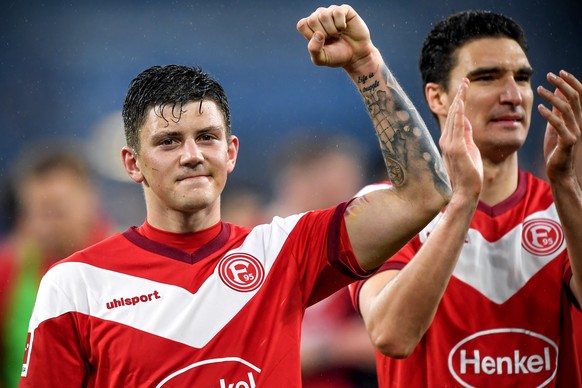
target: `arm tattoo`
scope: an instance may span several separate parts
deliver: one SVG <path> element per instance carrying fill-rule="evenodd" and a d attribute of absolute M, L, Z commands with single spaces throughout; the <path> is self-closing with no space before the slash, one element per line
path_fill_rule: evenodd
<path fill-rule="evenodd" d="M 386 90 L 382 88 L 378 80 L 371 82 L 377 74 L 373 73 L 358 77 L 358 85 L 369 113 L 374 123 L 390 180 L 395 187 L 404 185 L 411 171 L 417 164 L 417 160 L 426 163 L 432 172 L 435 184 L 441 192 L 445 193 L 450 191 L 445 170 L 425 124 L 415 108 L 400 87 L 395 79 L 385 66 L 383 66 L 381 75 L 387 85 Z"/>

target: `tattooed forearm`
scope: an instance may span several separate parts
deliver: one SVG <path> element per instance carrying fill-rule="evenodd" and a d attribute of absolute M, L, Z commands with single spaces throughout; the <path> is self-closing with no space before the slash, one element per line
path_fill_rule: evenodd
<path fill-rule="evenodd" d="M 375 126 L 389 177 L 393 185 L 398 186 L 404 185 L 412 170 L 421 163 L 428 167 L 432 171 L 435 184 L 443 193 L 450 191 L 445 170 L 437 151 L 432 142 L 425 124 L 416 110 L 386 66 L 382 66 L 380 74 L 372 73 L 358 77 L 357 82 L 367 108 Z"/>

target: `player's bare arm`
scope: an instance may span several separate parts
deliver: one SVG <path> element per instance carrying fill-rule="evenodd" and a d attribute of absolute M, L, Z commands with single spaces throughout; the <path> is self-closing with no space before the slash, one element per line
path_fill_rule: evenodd
<path fill-rule="evenodd" d="M 392 189 L 376 191 L 353 201 L 346 213 L 346 223 L 353 249 L 362 267 L 369 269 L 377 267 L 400 248 L 436 215 L 450 198 L 451 192 L 449 181 L 440 156 L 430 134 L 418 113 L 384 62 L 380 53 L 373 44 L 367 27 L 358 14 L 348 5 L 318 8 L 311 16 L 298 21 L 297 29 L 309 40 L 308 49 L 313 63 L 317 65 L 343 68 L 358 87 L 373 122 L 383 155 L 389 177 L 393 184 Z"/>
<path fill-rule="evenodd" d="M 582 189 L 576 175 L 575 162 L 580 146 L 582 123 L 582 83 L 573 75 L 565 71 L 561 71 L 558 76 L 550 72 L 547 77 L 549 83 L 556 88 L 554 93 L 542 86 L 538 87 L 537 92 L 553 107 L 550 109 L 541 104 L 538 107 L 539 112 L 548 122 L 544 139 L 544 157 L 546 164 L 546 171 L 551 187 L 556 206 L 564 232 L 573 274 L 571 282 L 571 288 L 578 302 L 582 303 L 582 216 Z"/>
<path fill-rule="evenodd" d="M 360 311 L 365 322 L 372 341 L 378 350 L 389 357 L 400 358 L 408 356 L 414 349 L 430 325 L 450 279 L 464 243 L 468 229 L 478 203 L 483 177 L 483 166 L 480 153 L 472 138 L 472 127 L 464 113 L 464 103 L 469 81 L 464 79 L 450 109 L 440 140 L 440 144 L 453 189 L 452 198 L 438 224 L 416 256 L 400 271 L 386 271 L 378 273 L 365 282 L 360 292 Z"/>

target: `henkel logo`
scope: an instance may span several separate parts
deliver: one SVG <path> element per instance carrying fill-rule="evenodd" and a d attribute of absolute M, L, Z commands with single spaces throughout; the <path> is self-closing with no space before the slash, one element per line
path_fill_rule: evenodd
<path fill-rule="evenodd" d="M 222 259 L 218 266 L 218 272 L 221 280 L 229 287 L 234 290 L 242 292 L 248 292 L 256 289 L 264 282 L 264 269 L 262 263 L 254 257 L 245 253 L 236 253 L 227 256 Z"/>
<path fill-rule="evenodd" d="M 524 222 L 522 234 L 522 245 L 529 253 L 539 256 L 546 256 L 555 252 L 562 244 L 564 237 L 561 226 L 555 221 L 548 219 L 535 219 Z"/>
<path fill-rule="evenodd" d="M 175 372 L 168 376 L 155 386 L 156 388 L 171 387 L 202 387 L 225 388 L 257 388 L 256 382 L 261 373 L 261 369 L 247 361 L 237 357 L 225 357 L 223 358 L 209 359 L 203 360 L 187 366 Z"/>
<path fill-rule="evenodd" d="M 543 387 L 553 380 L 557 371 L 558 347 L 552 340 L 542 335 L 527 330 L 516 328 L 503 328 L 478 332 L 458 343 L 450 352 L 448 360 L 449 371 L 457 381 L 465 387 L 500 386 L 512 386 Z"/>

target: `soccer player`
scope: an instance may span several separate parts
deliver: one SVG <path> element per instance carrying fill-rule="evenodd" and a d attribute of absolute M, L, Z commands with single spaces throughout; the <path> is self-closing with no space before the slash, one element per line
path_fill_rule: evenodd
<path fill-rule="evenodd" d="M 77 251 L 112 235 L 115 229 L 102 210 L 100 197 L 87 162 L 74 152 L 43 143 L 36 146 L 29 146 L 13 164 L 11 187 L 14 196 L 15 210 L 14 224 L 9 233 L 1 238 L 0 247 L 0 388 L 13 388 L 18 385 L 22 364 L 22 352 L 27 338 L 27 327 L 33 308 L 40 280 L 51 265 Z"/>
<path fill-rule="evenodd" d="M 547 79 L 555 91 L 539 86 L 536 92 L 553 107 L 538 106 L 539 113 L 548 121 L 544 141 L 544 160 L 548 183 L 519 168 L 517 152 L 525 141 L 529 128 L 534 95 L 531 83 L 532 67 L 528 60 L 525 33 L 518 24 L 506 16 L 484 11 L 467 11 L 452 15 L 436 24 L 424 42 L 420 64 L 426 100 L 442 128 L 451 117 L 449 113 L 458 84 L 468 77 L 464 114 L 482 158 L 483 180 L 451 181 L 454 193 L 447 207 L 373 276 L 350 288 L 377 350 L 377 367 L 380 387 L 506 386 L 579 386 L 578 364 L 572 350 L 571 309 L 582 301 L 582 191 L 573 167 L 582 124 L 582 84 L 572 75 L 564 71 L 548 74 Z"/>
<path fill-rule="evenodd" d="M 451 191 L 444 165 L 425 125 L 386 66 L 377 48 L 373 45 L 366 24 L 349 5 L 320 8 L 297 24 L 298 31 L 307 38 L 310 57 L 317 66 L 342 67 L 358 87 L 372 118 L 393 187 L 326 209 L 275 219 L 271 223 L 248 229 L 220 221 L 220 197 L 228 175 L 234 170 L 240 140 L 231 132 L 228 102 L 222 86 L 198 68 L 177 65 L 155 66 L 142 72 L 131 83 L 122 109 L 128 145 L 121 150 L 123 163 L 129 176 L 143 187 L 147 211 L 145 223 L 77 253 L 52 267 L 42 280 L 29 327 L 29 336 L 20 386 L 91 387 L 188 387 L 300 387 L 300 327 L 305 308 L 361 277 L 366 277 L 426 225 L 450 199 Z M 386 100 L 397 99 L 403 108 L 396 112 Z M 443 156 L 457 149 L 443 144 Z"/>

